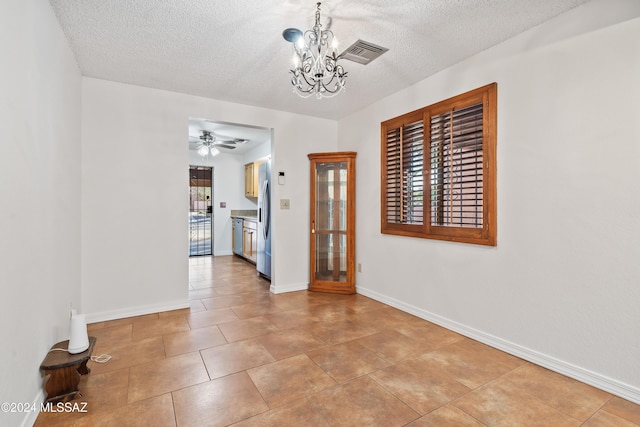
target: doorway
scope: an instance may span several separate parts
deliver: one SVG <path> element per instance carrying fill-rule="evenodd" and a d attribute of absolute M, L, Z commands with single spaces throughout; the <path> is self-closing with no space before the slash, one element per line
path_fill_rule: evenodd
<path fill-rule="evenodd" d="M 213 241 L 213 214 L 212 210 L 213 194 L 213 168 L 201 166 L 189 166 L 189 180 L 190 202 L 189 211 L 189 257 L 212 255 Z"/>

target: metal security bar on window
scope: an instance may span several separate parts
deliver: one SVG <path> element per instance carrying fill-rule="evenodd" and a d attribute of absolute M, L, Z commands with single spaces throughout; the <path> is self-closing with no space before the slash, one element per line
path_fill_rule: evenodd
<path fill-rule="evenodd" d="M 386 218 L 389 223 L 422 225 L 424 220 L 424 204 L 423 153 L 424 131 L 423 121 L 419 120 L 387 131 L 386 136 L 386 170 L 387 174 L 386 183 Z"/>
<path fill-rule="evenodd" d="M 479 228 L 483 227 L 483 104 L 480 103 L 431 117 L 430 124 L 431 212 L 431 225 Z"/>

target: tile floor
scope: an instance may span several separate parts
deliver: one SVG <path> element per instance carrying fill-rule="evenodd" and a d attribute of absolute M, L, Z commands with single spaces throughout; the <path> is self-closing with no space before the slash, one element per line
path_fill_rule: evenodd
<path fill-rule="evenodd" d="M 93 372 L 82 378 L 80 388 L 83 396 L 75 401 L 87 403 L 87 413 L 40 413 L 35 426 L 328 426 L 621 426 L 640 426 L 640 406 L 537 366 L 360 295 L 344 296 L 301 291 L 277 295 L 269 293 L 269 282 L 257 277 L 254 266 L 234 257 L 204 257 L 190 259 L 190 308 L 88 325 L 90 334 L 97 337 L 94 355 L 106 353 L 113 357 L 107 364 L 88 363 Z"/>

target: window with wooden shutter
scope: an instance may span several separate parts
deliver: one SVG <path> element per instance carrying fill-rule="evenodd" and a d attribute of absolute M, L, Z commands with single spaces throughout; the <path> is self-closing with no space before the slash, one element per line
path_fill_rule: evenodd
<path fill-rule="evenodd" d="M 483 145 L 482 123 L 483 107 L 481 102 L 457 110 L 453 110 L 431 117 L 430 136 L 431 198 L 431 226 L 482 227 L 483 195 Z"/>
<path fill-rule="evenodd" d="M 382 199 L 381 232 L 385 233 L 490 245 L 496 245 L 496 118 L 497 86 L 495 83 L 381 123 L 382 157 L 382 178 L 381 187 Z"/>
<path fill-rule="evenodd" d="M 386 192 L 386 209 L 388 221 L 397 224 L 423 224 L 424 219 L 423 182 L 423 166 L 424 162 L 423 149 L 424 135 L 422 119 L 414 122 L 400 125 L 396 128 L 388 129 L 386 133 L 386 159 L 387 169 Z"/>

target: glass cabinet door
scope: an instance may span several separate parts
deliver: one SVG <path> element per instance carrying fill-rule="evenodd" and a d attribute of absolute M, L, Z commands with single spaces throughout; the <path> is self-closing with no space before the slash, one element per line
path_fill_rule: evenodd
<path fill-rule="evenodd" d="M 316 244 L 315 275 L 317 280 L 330 280 L 340 282 L 346 281 L 346 208 L 347 197 L 346 186 L 347 169 L 346 162 L 318 162 L 316 166 L 316 181 L 315 226 Z"/>
<path fill-rule="evenodd" d="M 355 205 L 352 200 L 354 196 L 354 167 L 355 153 L 322 153 L 309 156 L 311 160 L 311 192 L 311 268 L 310 289 L 330 292 L 355 293 L 353 265 L 354 252 L 353 219 Z"/>

